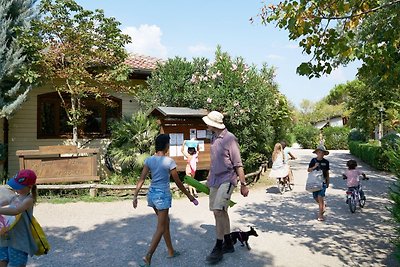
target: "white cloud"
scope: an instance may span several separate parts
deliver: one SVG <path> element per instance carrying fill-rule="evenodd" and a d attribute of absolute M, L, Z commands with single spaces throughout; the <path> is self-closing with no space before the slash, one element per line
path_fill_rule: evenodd
<path fill-rule="evenodd" d="M 137 53 L 142 54 L 148 56 L 152 56 L 162 58 L 167 58 L 167 48 L 163 45 L 161 41 L 162 31 L 157 25 L 152 25 L 144 24 L 139 26 L 139 28 L 133 27 L 128 27 L 122 30 L 123 33 L 129 35 L 132 39 L 132 43 L 126 45 L 127 51 L 131 53 Z"/>
<path fill-rule="evenodd" d="M 193 45 L 188 47 L 188 51 L 192 54 L 199 55 L 201 55 L 205 53 L 209 53 L 213 51 L 213 48 L 205 45 L 201 43 L 199 44 Z"/>

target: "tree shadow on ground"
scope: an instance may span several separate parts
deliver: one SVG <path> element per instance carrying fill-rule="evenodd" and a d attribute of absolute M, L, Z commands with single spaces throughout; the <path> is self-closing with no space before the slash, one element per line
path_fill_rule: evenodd
<path fill-rule="evenodd" d="M 331 160 L 331 185 L 327 193 L 328 210 L 326 216 L 327 220 L 323 223 L 316 221 L 316 217 L 318 208 L 310 193 L 303 191 L 281 195 L 275 194 L 275 188 L 267 189 L 270 198 L 263 203 L 255 203 L 238 212 L 247 217 L 242 221 L 255 225 L 263 231 L 281 234 L 293 235 L 298 243 L 307 247 L 313 252 L 336 257 L 346 266 L 399 266 L 392 255 L 387 255 L 388 251 L 394 251 L 390 241 L 393 237 L 393 227 L 390 215 L 386 208 L 391 204 L 387 199 L 388 188 L 396 180 L 392 175 L 377 171 L 360 161 L 359 166 L 371 180 L 363 182 L 364 189 L 367 199 L 365 208 L 357 209 L 356 213 L 351 213 L 345 201 L 346 182 L 342 179 L 342 174 L 346 168 L 346 161 L 355 157 L 347 153 L 337 153 Z M 291 165 L 293 170 L 306 177 L 306 170 L 310 159 L 301 158 Z M 336 190 L 335 194 L 330 194 L 329 190 Z"/>
<path fill-rule="evenodd" d="M 46 228 L 45 230 L 52 247 L 48 255 L 30 258 L 28 266 L 42 267 L 46 266 L 50 267 L 59 266 L 67 267 L 78 266 L 115 267 L 138 266 L 143 263 L 141 259 L 146 253 L 156 226 L 156 218 L 153 214 L 144 216 L 128 218 L 97 225 L 90 231 L 82 232 L 75 227 L 59 228 Z M 182 253 L 179 257 L 167 259 L 167 249 L 162 239 L 153 257 L 152 266 L 161 266 L 165 267 L 174 266 L 208 266 L 205 261 L 205 257 L 209 254 L 215 242 L 215 229 L 214 225 L 201 224 L 201 219 L 191 225 L 184 224 L 179 219 L 171 218 L 171 232 L 174 248 Z M 251 267 L 271 266 L 271 255 L 265 255 L 261 257 L 247 250 L 238 249 L 234 254 L 225 254 L 224 259 L 218 266 L 249 266 L 248 256 L 251 258 Z"/>

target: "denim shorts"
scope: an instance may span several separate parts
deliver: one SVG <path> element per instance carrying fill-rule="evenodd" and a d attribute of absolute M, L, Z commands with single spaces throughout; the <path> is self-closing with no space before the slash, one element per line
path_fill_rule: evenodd
<path fill-rule="evenodd" d="M 8 266 L 10 267 L 15 266 L 25 266 L 27 263 L 28 258 L 28 254 L 22 251 L 9 247 L 0 247 L 0 261 L 4 261 L 8 262 Z"/>
<path fill-rule="evenodd" d="M 323 182 L 323 186 L 321 190 L 314 192 L 313 191 L 313 196 L 315 200 L 316 198 L 317 200 L 318 196 L 325 197 L 326 188 L 327 188 L 326 184 L 324 183 Z"/>
<path fill-rule="evenodd" d="M 162 189 L 150 188 L 148 193 L 147 196 L 148 206 L 149 206 L 158 210 L 163 210 L 168 209 L 171 207 L 172 201 L 172 195 L 169 189 L 167 190 Z"/>

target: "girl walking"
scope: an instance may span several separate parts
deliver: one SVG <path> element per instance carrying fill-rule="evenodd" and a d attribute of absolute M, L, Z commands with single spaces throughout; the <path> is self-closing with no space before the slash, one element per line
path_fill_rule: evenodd
<path fill-rule="evenodd" d="M 0 267 L 13 266 L 26 266 L 29 254 L 32 257 L 37 250 L 37 246 L 32 236 L 30 218 L 32 218 L 33 212 L 33 207 L 36 202 L 37 193 L 36 182 L 36 174 L 31 170 L 25 169 L 19 171 L 16 176 L 9 180 L 7 184 L 17 193 L 9 202 L 0 203 L 0 214 L 4 215 L 15 216 L 20 215 L 20 217 L 16 224 L 8 231 L 4 234 L 0 236 Z"/>
<path fill-rule="evenodd" d="M 152 257 L 162 237 L 164 238 L 168 251 L 168 258 L 172 258 L 179 255 L 180 253 L 174 249 L 171 241 L 170 230 L 169 208 L 171 207 L 172 197 L 170 189 L 170 177 L 172 174 L 172 177 L 179 189 L 196 205 L 198 204 L 197 200 L 188 192 L 180 180 L 176 168 L 177 166 L 174 160 L 166 155 L 169 149 L 169 135 L 165 134 L 162 134 L 156 137 L 155 143 L 156 151 L 155 155 L 149 157 L 145 160 L 143 169 L 135 190 L 133 198 L 133 207 L 136 208 L 138 203 L 137 201 L 137 197 L 147 175 L 151 172 L 151 184 L 147 196 L 148 205 L 154 209 L 158 221 L 156 230 L 154 234 L 149 248 L 147 253 L 143 259 L 143 264 L 140 266 L 150 266 Z"/>

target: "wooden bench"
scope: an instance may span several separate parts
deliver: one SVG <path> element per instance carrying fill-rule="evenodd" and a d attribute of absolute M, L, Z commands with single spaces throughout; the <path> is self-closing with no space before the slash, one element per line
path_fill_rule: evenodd
<path fill-rule="evenodd" d="M 53 184 L 44 186 L 42 188 L 51 189 L 62 189 L 67 186 L 67 187 L 82 188 L 83 185 L 66 185 L 69 184 L 79 182 L 98 182 L 100 178 L 97 173 L 97 156 L 99 152 L 99 149 L 79 149 L 75 146 L 63 145 L 57 146 L 39 146 L 39 150 L 19 150 L 15 153 L 19 158 L 19 165 L 20 169 L 30 169 L 34 170 L 37 176 L 37 182 L 39 190 L 43 184 Z M 98 193 L 95 187 L 90 187 L 90 196 L 94 196 Z"/>

